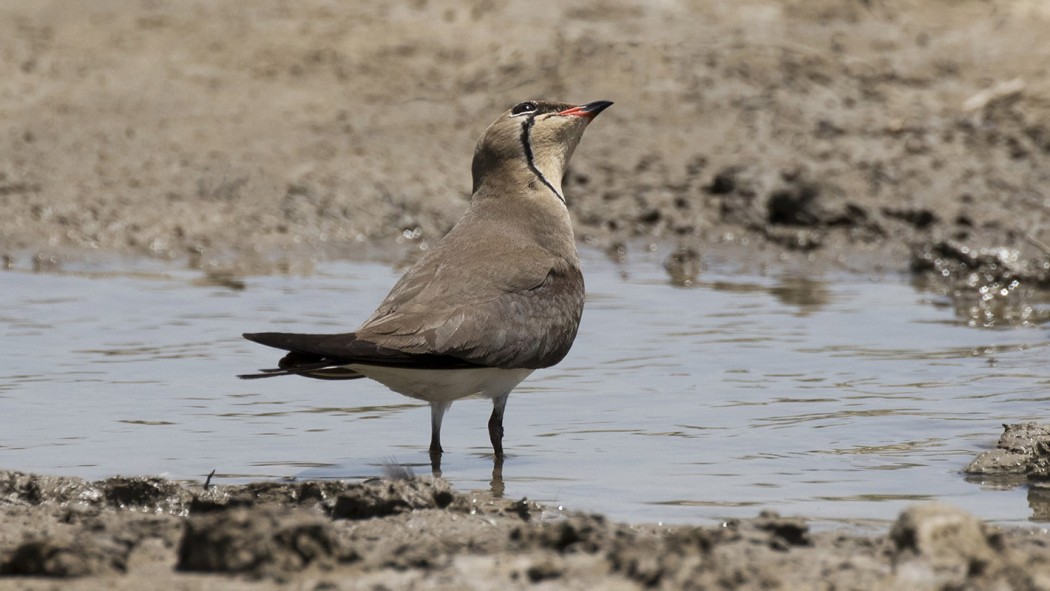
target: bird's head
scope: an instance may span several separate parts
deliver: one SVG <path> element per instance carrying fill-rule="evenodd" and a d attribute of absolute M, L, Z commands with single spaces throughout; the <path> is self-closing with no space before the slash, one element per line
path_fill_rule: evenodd
<path fill-rule="evenodd" d="M 520 102 L 501 115 L 486 131 L 476 147 L 472 167 L 474 193 L 494 177 L 499 181 L 499 175 L 510 175 L 510 180 L 524 180 L 551 191 L 562 201 L 561 181 L 571 156 L 590 121 L 613 103 L 609 101 L 597 101 L 579 105 L 539 100 Z"/>

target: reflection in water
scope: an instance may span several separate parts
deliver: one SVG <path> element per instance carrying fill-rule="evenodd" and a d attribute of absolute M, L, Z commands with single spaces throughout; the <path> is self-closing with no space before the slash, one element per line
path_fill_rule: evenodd
<path fill-rule="evenodd" d="M 1028 476 L 1022 472 L 1017 474 L 997 474 L 993 475 L 985 474 L 964 474 L 964 479 L 971 484 L 977 485 L 987 490 L 1007 491 L 1028 485 Z"/>
<path fill-rule="evenodd" d="M 1027 492 L 1027 498 L 1028 504 L 1032 512 L 1030 519 L 1037 522 L 1050 522 L 1050 488 L 1046 488 L 1042 486 L 1029 486 Z"/>
<path fill-rule="evenodd" d="M 831 298 L 831 293 L 826 282 L 798 276 L 782 276 L 777 284 L 769 290 L 782 304 L 798 307 L 798 315 L 805 316 L 817 312 L 828 304 Z"/>
<path fill-rule="evenodd" d="M 490 482 L 490 491 L 493 497 L 498 499 L 503 498 L 505 491 L 505 485 L 503 479 L 503 472 L 504 458 L 500 457 L 494 457 L 493 461 L 492 476 Z"/>
<path fill-rule="evenodd" d="M 503 480 L 503 474 L 504 458 L 492 455 L 492 463 L 491 478 L 489 481 L 489 491 L 494 498 L 503 498 L 505 490 L 505 484 Z M 431 473 L 434 478 L 443 478 L 443 473 L 441 467 L 442 453 L 429 453 L 430 459 Z"/>
<path fill-rule="evenodd" d="M 440 452 L 436 452 L 430 451 L 429 454 L 432 476 L 435 478 L 441 478 L 443 475 L 441 469 L 441 458 L 442 454 Z"/>
<path fill-rule="evenodd" d="M 730 281 L 713 281 L 703 286 L 722 292 L 744 294 L 768 294 L 774 296 L 781 303 L 795 308 L 797 316 L 803 317 L 817 312 L 830 303 L 831 299 L 831 292 L 826 282 L 792 275 L 781 276 L 779 281 L 773 284 Z"/>
<path fill-rule="evenodd" d="M 700 255 L 693 247 L 681 246 L 664 260 L 664 268 L 668 274 L 672 285 L 679 287 L 689 287 L 696 283 L 702 270 L 701 259 Z"/>
<path fill-rule="evenodd" d="M 506 467 L 492 460 L 485 420 L 491 406 L 476 402 L 458 403 L 446 417 L 446 453 L 433 464 L 422 445 L 429 427 L 429 409 L 372 384 L 241 382 L 233 374 L 269 360 L 238 335 L 263 320 L 275 328 L 336 332 L 383 297 L 397 273 L 383 264 L 328 263 L 312 276 L 241 277 L 193 283 L 200 273 L 163 269 L 149 273 L 77 275 L 4 272 L 0 341 L 8 344 L 0 371 L 0 413 L 11 418 L 0 432 L 0 467 L 100 478 L 119 473 L 202 479 L 215 469 L 215 484 L 255 478 L 363 478 L 376 476 L 388 462 L 442 475 L 461 489 L 488 488 L 497 496 L 525 497 L 635 521 L 696 522 L 753 516 L 759 507 L 836 522 L 845 519 L 890 519 L 914 499 L 940 499 L 1000 523 L 1021 522 L 1030 516 L 1024 497 L 1041 497 L 1042 490 L 991 490 L 965 482 L 958 471 L 999 432 L 999 425 L 1045 415 L 1050 376 L 1046 361 L 1050 337 L 1043 329 L 969 327 L 907 285 L 886 280 L 731 274 L 715 265 L 702 270 L 683 257 L 681 290 L 671 285 L 660 252 L 620 263 L 583 252 L 589 299 L 576 345 L 560 366 L 536 373 L 510 396 Z"/>
<path fill-rule="evenodd" d="M 911 282 L 915 288 L 930 294 L 935 298 L 933 304 L 951 308 L 956 318 L 971 327 L 990 328 L 1021 326 L 1030 327 L 1039 326 L 1050 322 L 1050 289 L 1041 288 L 1016 280 L 987 280 L 974 272 L 964 281 L 931 281 L 925 276 L 915 276 Z"/>

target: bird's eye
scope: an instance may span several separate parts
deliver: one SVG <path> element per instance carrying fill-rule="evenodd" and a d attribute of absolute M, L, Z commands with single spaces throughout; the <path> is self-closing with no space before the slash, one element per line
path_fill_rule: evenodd
<path fill-rule="evenodd" d="M 522 102 L 512 108 L 511 114 L 514 116 L 521 115 L 527 113 L 535 112 L 537 109 L 537 105 L 532 102 Z"/>

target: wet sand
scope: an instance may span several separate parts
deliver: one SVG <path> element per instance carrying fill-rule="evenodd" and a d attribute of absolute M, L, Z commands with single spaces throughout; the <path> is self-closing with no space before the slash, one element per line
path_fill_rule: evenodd
<path fill-rule="evenodd" d="M 983 588 L 1040 589 L 1050 584 L 1050 551 L 1045 534 L 1015 530 L 1002 532 L 950 506 L 929 504 L 904 511 L 887 534 L 868 537 L 831 531 L 812 532 L 804 519 L 768 513 L 714 527 L 631 526 L 612 523 L 600 515 L 565 512 L 519 500 L 498 499 L 480 491 L 466 494 L 450 489 L 444 481 L 427 478 L 377 480 L 356 484 L 333 482 L 264 483 L 226 487 L 188 485 L 152 478 L 113 478 L 98 482 L 6 472 L 0 474 L 1 513 L 5 526 L 0 534 L 0 589 L 51 589 L 61 580 L 61 588 L 298 589 L 513 589 L 534 587 L 580 589 L 771 589 L 908 589 Z"/>
<path fill-rule="evenodd" d="M 64 2 L 0 3 L 0 170 L 0 254 L 6 267 L 48 269 L 101 252 L 156 257 L 198 267 L 217 277 L 309 269 L 313 260 L 415 254 L 449 230 L 468 202 L 472 146 L 485 126 L 505 107 L 527 97 L 616 101 L 587 133 L 564 184 L 580 241 L 618 253 L 653 243 L 667 249 L 669 277 L 689 277 L 709 257 L 735 257 L 743 264 L 837 266 L 863 273 L 907 271 L 928 288 L 945 292 L 976 325 L 1046 322 L 1045 291 L 1050 285 L 1050 153 L 1049 9 L 1042 2 L 814 2 L 666 3 L 645 7 L 622 3 L 411 2 L 397 5 L 260 2 L 243 5 L 101 0 L 71 8 Z M 743 588 L 942 588 L 947 585 L 1050 587 L 1045 534 L 997 531 L 949 508 L 927 507 L 903 515 L 891 531 L 873 537 L 807 530 L 804 520 L 766 516 L 716 529 L 636 527 L 453 491 L 424 482 L 367 485 L 297 484 L 211 489 L 137 478 L 95 483 L 8 473 L 1 477 L 0 569 L 6 574 L 64 576 L 67 588 L 175 586 L 187 589 L 293 587 L 315 589 L 394 587 Z M 339 503 L 395 507 L 378 519 L 343 519 Z M 51 580 L 3 576 L 0 589 L 53 588 Z M 356 494 L 393 501 L 341 501 Z"/>

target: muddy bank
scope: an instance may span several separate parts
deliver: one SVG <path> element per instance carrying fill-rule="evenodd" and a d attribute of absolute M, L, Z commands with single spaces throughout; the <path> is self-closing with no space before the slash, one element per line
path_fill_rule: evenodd
<path fill-rule="evenodd" d="M 1045 534 L 993 528 L 954 508 L 934 504 L 909 508 L 885 533 L 873 536 L 811 531 L 804 519 L 766 513 L 714 527 L 631 526 L 613 523 L 599 515 L 565 512 L 527 502 L 453 490 L 441 479 L 374 480 L 358 484 L 335 482 L 262 483 L 207 488 L 152 478 L 112 478 L 97 482 L 3 471 L 0 475 L 0 510 L 4 524 L 0 538 L 0 589 L 12 589 L 61 588 L 140 588 L 177 586 L 182 589 L 243 588 L 374 589 L 377 585 L 431 589 L 472 588 L 529 588 L 542 582 L 553 588 L 588 589 L 841 588 L 846 589 L 1041 588 L 1050 583 L 1050 555 Z"/>
<path fill-rule="evenodd" d="M 497 112 L 527 96 L 617 102 L 589 132 L 565 181 L 579 239 L 619 249 L 638 240 L 682 245 L 706 256 L 729 244 L 755 251 L 942 277 L 946 265 L 959 271 L 943 289 L 1047 285 L 1050 277 L 1050 99 L 1043 64 L 1050 60 L 1045 34 L 1050 12 L 1039 2 L 811 2 L 673 3 L 639 6 L 612 3 L 415 2 L 396 6 L 305 2 L 292 10 L 275 0 L 242 6 L 107 0 L 68 11 L 61 2 L 13 3 L 0 7 L 0 63 L 7 75 L 0 89 L 0 250 L 13 266 L 48 265 L 94 250 L 142 253 L 241 272 L 295 269 L 310 259 L 359 255 L 367 244 L 399 242 L 424 249 L 452 226 L 469 199 L 469 164 L 475 140 Z M 986 253 L 999 271 L 971 280 L 969 273 Z"/>

